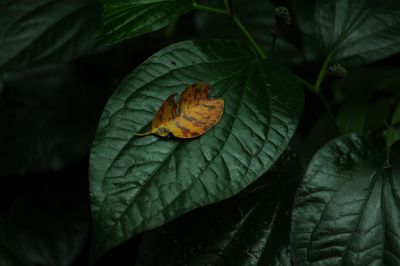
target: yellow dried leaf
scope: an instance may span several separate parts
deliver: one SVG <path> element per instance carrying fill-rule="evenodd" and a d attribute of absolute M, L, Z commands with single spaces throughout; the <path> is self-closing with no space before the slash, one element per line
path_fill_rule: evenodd
<path fill-rule="evenodd" d="M 155 114 L 153 118 L 151 129 L 149 132 L 141 134 L 137 134 L 137 136 L 143 136 L 152 134 L 164 137 L 170 134 L 179 138 L 194 138 L 203 134 L 212 127 L 217 124 L 222 116 L 224 108 L 224 99 L 210 99 L 208 96 L 209 86 L 204 83 L 197 83 L 187 87 L 182 93 L 178 104 L 176 104 L 174 98 L 175 94 L 168 97 L 164 102 L 160 108 Z"/>

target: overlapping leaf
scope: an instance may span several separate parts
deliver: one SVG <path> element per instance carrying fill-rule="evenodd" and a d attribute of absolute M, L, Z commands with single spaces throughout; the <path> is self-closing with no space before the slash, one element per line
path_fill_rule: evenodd
<path fill-rule="evenodd" d="M 228 41 L 212 41 L 210 42 L 182 42 L 164 49 L 153 56 L 130 74 L 111 98 L 105 108 L 92 149 L 90 162 L 92 215 L 94 224 L 92 254 L 92 258 L 97 258 L 111 248 L 139 233 L 155 227 L 173 219 L 190 210 L 222 200 L 236 194 L 256 179 L 268 169 L 284 150 L 296 127 L 303 103 L 303 96 L 301 88 L 293 75 L 275 63 L 268 61 L 258 61 L 252 51 L 240 43 Z M 205 82 L 213 88 L 211 96 L 224 99 L 225 103 L 224 115 L 218 124 L 200 138 L 183 141 L 174 141 L 153 136 L 147 137 L 135 137 L 135 134 L 149 127 L 154 113 L 168 96 L 175 93 L 180 93 L 187 84 L 192 84 L 200 80 Z"/>
<path fill-rule="evenodd" d="M 300 265 L 400 265 L 400 167 L 399 146 L 393 148 L 388 165 L 386 161 L 385 143 L 378 143 L 365 136 L 355 134 L 341 137 L 327 144 L 313 158 L 297 193 L 292 218 L 292 247 L 294 251 L 295 263 Z"/>
<path fill-rule="evenodd" d="M 387 57 L 400 51 L 400 2 L 396 0 L 389 0 L 385 1 L 377 0 L 317 0 L 316 15 L 316 20 L 320 28 L 322 39 L 328 52 L 332 54 L 332 59 L 355 65 L 363 64 Z"/>
<path fill-rule="evenodd" d="M 273 174 L 263 178 L 235 197 L 226 202 L 190 213 L 169 224 L 144 234 L 138 254 L 136 266 L 175 266 L 182 265 L 201 266 L 205 265 L 222 266 L 228 265 L 233 266 L 252 265 L 291 266 L 291 253 L 289 247 L 290 206 L 292 201 L 294 186 L 288 182 L 288 178 L 277 174 Z"/>
<path fill-rule="evenodd" d="M 0 2 L 0 73 L 9 70 L 22 67 L 27 65 L 46 62 L 58 62 L 75 58 L 90 51 L 93 46 L 95 32 L 99 24 L 100 18 L 100 8 L 95 0 L 4 0 Z"/>
<path fill-rule="evenodd" d="M 129 38 L 133 38 L 148 32 L 154 31 L 162 28 L 175 21 L 182 15 L 188 12 L 192 9 L 192 0 L 102 0 L 104 5 L 103 22 L 103 26 L 98 33 L 98 40 L 107 44 L 113 44 Z"/>

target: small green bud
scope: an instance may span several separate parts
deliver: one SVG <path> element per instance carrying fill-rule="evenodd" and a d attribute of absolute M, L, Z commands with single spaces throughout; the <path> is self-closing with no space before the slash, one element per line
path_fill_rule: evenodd
<path fill-rule="evenodd" d="M 291 16 L 289 11 L 287 7 L 281 6 L 277 7 L 276 7 L 273 12 L 276 20 L 277 26 L 283 27 L 287 27 L 291 25 Z"/>
<path fill-rule="evenodd" d="M 346 68 L 339 64 L 335 64 L 337 65 L 333 65 L 328 68 L 328 72 L 329 76 L 333 79 L 342 79 L 347 77 L 348 76 L 348 72 L 347 72 Z"/>

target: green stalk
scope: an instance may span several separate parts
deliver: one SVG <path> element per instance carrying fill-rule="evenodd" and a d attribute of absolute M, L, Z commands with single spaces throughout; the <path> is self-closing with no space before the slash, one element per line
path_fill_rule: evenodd
<path fill-rule="evenodd" d="M 202 10 L 217 14 L 231 17 L 234 22 L 238 27 L 239 29 L 243 34 L 256 51 L 262 59 L 266 59 L 267 57 L 264 51 L 245 27 L 240 20 L 234 13 L 232 10 L 229 0 L 224 0 L 225 6 L 225 10 L 208 6 L 200 4 L 195 0 L 193 0 L 192 3 L 194 9 L 198 10 Z"/>
<path fill-rule="evenodd" d="M 317 79 L 315 83 L 315 89 L 318 94 L 320 92 L 322 83 L 324 79 L 330 63 L 334 54 L 332 51 L 327 57 L 324 62 L 321 68 Z"/>
<path fill-rule="evenodd" d="M 221 15 L 227 16 L 231 15 L 225 10 L 208 6 L 200 4 L 199 4 L 195 1 L 194 0 L 192 4 L 194 9 L 199 10 L 207 11 L 213 13 Z"/>
<path fill-rule="evenodd" d="M 267 58 L 265 53 L 252 36 L 247 30 L 241 22 L 237 16 L 234 15 L 232 16 L 233 20 L 238 27 L 250 43 L 257 52 L 262 59 L 266 59 Z"/>

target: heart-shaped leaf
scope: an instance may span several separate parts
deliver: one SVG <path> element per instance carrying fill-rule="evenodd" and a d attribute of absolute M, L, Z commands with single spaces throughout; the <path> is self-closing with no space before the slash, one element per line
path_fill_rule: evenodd
<path fill-rule="evenodd" d="M 334 60 L 339 60 L 346 64 L 351 64 L 356 65 L 368 63 L 391 55 L 400 51 L 400 1 L 394 0 L 380 1 L 382 0 L 317 0 L 316 17 L 324 45 Z"/>
<path fill-rule="evenodd" d="M 111 248 L 139 233 L 167 222 L 192 209 L 219 201 L 238 193 L 270 168 L 273 163 L 285 149 L 296 128 L 303 104 L 303 91 L 293 74 L 273 62 L 267 61 L 259 61 L 250 49 L 238 42 L 224 41 L 196 42 L 187 41 L 170 46 L 157 53 L 130 74 L 111 98 L 105 108 L 92 149 L 90 163 L 92 213 L 94 225 L 92 255 L 96 258 Z M 224 99 L 225 103 L 224 115 L 218 124 L 201 137 L 183 141 L 154 137 L 135 137 L 135 134 L 149 127 L 154 113 L 169 95 L 181 92 L 186 86 L 203 80 L 212 87 L 211 96 Z"/>
<path fill-rule="evenodd" d="M 192 10 L 192 0 L 106 0 L 102 0 L 104 6 L 103 21 L 103 27 L 99 30 L 97 38 L 101 42 L 107 44 L 113 44 L 129 38 L 133 38 L 148 32 L 155 31 L 164 27 L 178 19 L 182 15 Z"/>
<path fill-rule="evenodd" d="M 354 134 L 341 137 L 325 145 L 313 158 L 297 192 L 292 219 L 292 228 L 291 237 L 295 260 L 300 265 L 400 265 L 400 146 L 394 147 L 390 156 L 389 165 L 385 162 L 386 153 L 384 143 L 377 143 L 369 138 L 361 135 Z"/>
<path fill-rule="evenodd" d="M 3 0 L 0 4 L 0 73 L 4 71 L 22 67 L 30 64 L 48 62 L 59 62 L 62 60 L 69 60 L 88 52 L 93 48 L 94 36 L 100 21 L 100 9 L 96 0 Z"/>

